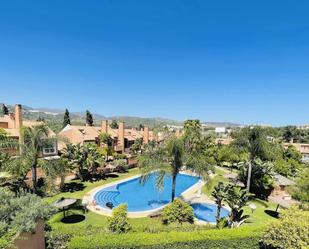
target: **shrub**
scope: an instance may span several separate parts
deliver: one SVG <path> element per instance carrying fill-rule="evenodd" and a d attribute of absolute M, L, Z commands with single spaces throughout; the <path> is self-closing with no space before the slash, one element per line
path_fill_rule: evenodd
<path fill-rule="evenodd" d="M 122 204 L 117 207 L 113 209 L 112 216 L 113 217 L 109 218 L 109 222 L 108 227 L 111 232 L 116 233 L 124 233 L 130 230 L 131 228 L 131 227 L 128 221 L 127 214 L 127 206 L 126 204 Z"/>
<path fill-rule="evenodd" d="M 269 225 L 263 237 L 262 241 L 264 245 L 268 248 L 285 249 L 300 249 L 309 247 L 309 212 L 300 210 L 294 207 L 282 212 L 282 215 L 280 219 L 269 224 Z"/>
<path fill-rule="evenodd" d="M 165 207 L 162 212 L 162 220 L 163 224 L 169 224 L 175 222 L 181 223 L 186 222 L 193 223 L 194 219 L 194 215 L 193 208 L 188 204 L 184 202 L 179 199 L 175 199 L 172 203 Z"/>
<path fill-rule="evenodd" d="M 73 238 L 69 244 L 68 249 L 93 249 L 114 248 L 112 249 L 121 248 L 146 248 L 150 249 L 159 248 L 172 249 L 170 248 L 183 249 L 183 248 L 192 249 L 200 248 L 209 249 L 259 249 L 259 242 L 261 233 L 260 229 L 253 227 L 245 227 L 247 228 L 242 228 L 215 230 L 215 229 L 190 232 L 175 232 L 177 231 L 156 233 L 152 234 L 148 233 L 129 233 L 121 235 L 113 234 L 114 235 L 103 234 L 99 236 L 82 236 Z"/>

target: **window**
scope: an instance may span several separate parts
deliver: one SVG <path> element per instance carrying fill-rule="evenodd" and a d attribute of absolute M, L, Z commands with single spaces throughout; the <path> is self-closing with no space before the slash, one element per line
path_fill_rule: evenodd
<path fill-rule="evenodd" d="M 43 154 L 55 154 L 56 152 L 55 146 L 54 145 L 50 145 L 50 146 L 43 148 Z"/>

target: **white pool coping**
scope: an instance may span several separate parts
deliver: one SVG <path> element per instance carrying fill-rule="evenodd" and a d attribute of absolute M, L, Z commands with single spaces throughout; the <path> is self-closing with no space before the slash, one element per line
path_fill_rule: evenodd
<path fill-rule="evenodd" d="M 90 191 L 83 197 L 83 201 L 84 203 L 88 203 L 87 208 L 89 210 L 95 213 L 102 215 L 108 216 L 112 216 L 112 210 L 101 206 L 93 204 L 95 194 L 103 189 L 125 182 L 138 178 L 142 175 L 140 174 L 130 177 L 110 183 L 99 186 L 95 188 Z M 161 207 L 145 211 L 133 211 L 128 212 L 128 217 L 131 218 L 137 218 L 148 217 L 153 214 L 155 214 L 169 204 L 168 202 L 168 204 L 161 206 Z M 199 179 L 199 181 L 183 192 L 181 194 L 178 198 L 182 198 L 186 200 L 187 200 L 191 199 L 196 191 L 200 189 L 203 185 L 203 181 Z M 185 171 L 181 171 L 180 174 L 195 176 L 194 174 L 190 174 L 189 172 Z"/>

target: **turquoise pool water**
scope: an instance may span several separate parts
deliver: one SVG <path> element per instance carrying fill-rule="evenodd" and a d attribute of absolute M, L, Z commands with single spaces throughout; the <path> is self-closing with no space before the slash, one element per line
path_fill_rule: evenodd
<path fill-rule="evenodd" d="M 216 219 L 217 205 L 213 204 L 199 203 L 195 203 L 191 205 L 193 207 L 195 216 L 199 219 L 208 222 L 216 222 Z M 225 208 L 221 208 L 220 215 L 221 218 L 226 217 L 228 216 L 230 212 L 226 209 Z"/>
<path fill-rule="evenodd" d="M 128 212 L 134 212 L 149 211 L 161 207 L 170 202 L 171 198 L 172 181 L 171 176 L 165 176 L 164 181 L 164 188 L 160 193 L 155 186 L 155 173 L 150 176 L 148 181 L 143 185 L 139 182 L 140 178 L 133 179 L 114 185 L 110 187 L 104 188 L 96 193 L 94 197 L 98 205 L 106 208 L 106 203 L 110 202 L 114 204 L 112 205 L 115 207 L 122 203 L 126 203 L 128 206 Z M 186 190 L 194 185 L 199 181 L 198 177 L 182 174 L 178 174 L 176 182 L 176 197 L 177 197 Z"/>

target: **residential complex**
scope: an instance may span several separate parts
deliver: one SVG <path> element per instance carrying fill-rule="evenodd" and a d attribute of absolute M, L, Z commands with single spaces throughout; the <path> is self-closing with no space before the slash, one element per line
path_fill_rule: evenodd
<path fill-rule="evenodd" d="M 156 138 L 153 131 L 150 131 L 148 127 L 144 127 L 141 131 L 134 128 L 129 129 L 125 127 L 125 122 L 119 122 L 118 129 L 114 129 L 110 127 L 107 120 L 103 120 L 101 123 L 101 126 L 85 126 L 71 125 L 69 124 L 60 131 L 59 135 L 63 141 L 59 142 L 59 149 L 64 148 L 66 142 L 77 144 L 93 143 L 100 144 L 99 137 L 100 133 L 105 133 L 109 135 L 112 139 L 112 145 L 115 152 L 122 153 L 129 153 L 131 147 L 137 139 L 142 139 L 143 144 L 147 144 L 149 141 L 156 140 Z"/>
<path fill-rule="evenodd" d="M 20 104 L 16 104 L 15 107 L 15 111 L 13 114 L 12 112 L 2 117 L 0 117 L 0 128 L 1 128 L 7 133 L 9 137 L 18 141 L 20 141 L 21 137 L 21 128 L 24 127 L 32 127 L 40 125 L 44 124 L 42 123 L 44 122 L 35 121 L 23 120 L 23 114 L 22 107 Z M 44 148 L 43 147 L 42 154 L 45 157 L 58 155 L 57 144 L 56 142 Z M 57 135 L 50 129 L 49 128 L 48 137 L 54 137 Z M 17 152 L 12 150 L 12 154 Z"/>

